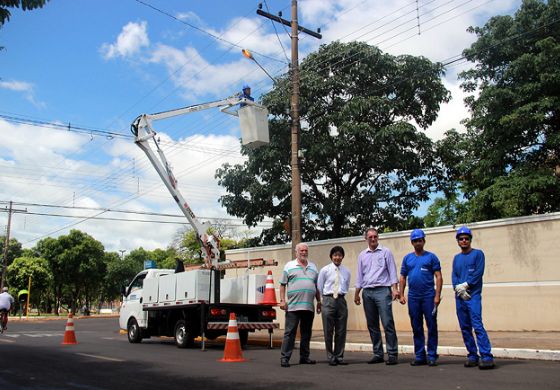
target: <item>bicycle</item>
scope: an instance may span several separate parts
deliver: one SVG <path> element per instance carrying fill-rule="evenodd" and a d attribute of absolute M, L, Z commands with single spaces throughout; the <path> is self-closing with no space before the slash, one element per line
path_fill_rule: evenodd
<path fill-rule="evenodd" d="M 0 309 L 0 333 L 4 333 L 7 327 L 8 317 L 8 311 L 5 309 Z"/>

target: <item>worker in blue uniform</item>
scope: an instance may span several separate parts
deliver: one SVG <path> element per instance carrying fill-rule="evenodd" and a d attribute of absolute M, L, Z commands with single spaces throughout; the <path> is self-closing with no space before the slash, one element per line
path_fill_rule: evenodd
<path fill-rule="evenodd" d="M 472 233 L 468 227 L 464 226 L 457 230 L 456 239 L 461 250 L 454 258 L 453 262 L 452 281 L 453 287 L 456 294 L 456 311 L 464 343 L 468 352 L 468 360 L 464 363 L 465 367 L 478 367 L 482 369 L 491 369 L 495 367 L 493 356 L 491 352 L 491 344 L 482 321 L 482 296 L 483 277 L 485 265 L 485 257 L 483 251 L 471 247 Z M 476 344 L 473 335 L 473 329 L 476 336 Z"/>
<path fill-rule="evenodd" d="M 437 308 L 440 304 L 443 281 L 440 262 L 435 254 L 424 250 L 425 242 L 425 233 L 420 229 L 414 229 L 409 237 L 414 248 L 414 252 L 407 254 L 403 259 L 399 284 L 400 288 L 400 303 L 404 305 L 407 301 L 404 293 L 408 279 L 409 288 L 408 297 L 408 309 L 413 331 L 415 358 L 411 363 L 412 367 L 424 365 L 437 366 L 437 349 L 438 341 L 437 318 Z M 425 319 L 428 332 L 427 352 L 423 325 Z"/>
<path fill-rule="evenodd" d="M 251 95 L 251 88 L 247 83 L 243 84 L 242 91 L 239 95 L 241 97 L 251 101 L 254 101 L 254 99 Z M 243 107 L 247 105 L 248 104 L 242 103 L 241 102 L 240 107 Z"/>

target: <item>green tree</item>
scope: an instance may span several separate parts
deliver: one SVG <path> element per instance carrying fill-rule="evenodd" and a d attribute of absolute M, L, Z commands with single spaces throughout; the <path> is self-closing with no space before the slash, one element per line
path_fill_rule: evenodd
<path fill-rule="evenodd" d="M 436 119 L 441 103 L 449 100 L 449 94 L 441 82 L 443 71 L 441 64 L 434 64 L 425 58 L 406 55 L 396 56 L 382 53 L 379 49 L 360 42 L 345 43 L 336 42 L 323 46 L 304 60 L 301 66 L 300 111 L 302 122 L 300 145 L 304 155 L 301 161 L 302 193 L 302 235 L 305 240 L 339 237 L 360 234 L 368 225 L 389 228 L 405 225 L 421 202 L 426 200 L 434 187 L 437 170 L 432 141 L 418 128 L 425 129 Z M 266 217 L 275 218 L 273 228 L 263 231 L 264 243 L 286 242 L 289 238 L 287 234 L 291 209 L 290 127 L 288 112 L 289 80 L 286 75 L 276 83 L 275 88 L 262 99 L 273 117 L 269 122 L 271 143 L 257 150 L 241 149 L 249 160 L 241 165 L 225 165 L 215 173 L 219 183 L 229 192 L 219 199 L 229 214 L 244 218 L 246 225 L 253 226 Z"/>
<path fill-rule="evenodd" d="M 56 297 L 55 308 L 55 314 L 59 313 L 59 306 L 64 300 L 75 313 L 77 302 L 82 302 L 88 304 L 92 297 L 100 295 L 105 272 L 104 249 L 102 244 L 87 234 L 77 230 L 71 230 L 69 234 L 56 239 L 48 238 L 40 241 L 37 245 L 37 249 L 41 256 L 47 260 L 53 276 L 53 289 Z"/>
<path fill-rule="evenodd" d="M 465 214 L 466 208 L 465 203 L 458 200 L 457 195 L 454 195 L 449 198 L 437 197 L 428 208 L 427 213 L 423 219 L 426 227 L 434 227 L 448 225 L 452 225 L 469 222 L 465 218 Z"/>
<path fill-rule="evenodd" d="M 28 289 L 29 279 L 31 276 L 31 290 L 30 301 L 31 305 L 40 311 L 42 309 L 47 310 L 49 305 L 49 300 L 52 294 L 50 287 L 52 282 L 52 275 L 49 269 L 47 260 L 39 257 L 19 257 L 14 260 L 7 270 L 7 277 L 11 287 L 19 291 L 23 289 Z"/>
<path fill-rule="evenodd" d="M 8 245 L 7 264 L 8 266 L 13 262 L 15 258 L 22 256 L 22 244 L 18 240 L 14 238 L 10 238 Z M 1 258 L 0 263 L 4 264 L 3 263 L 4 259 L 3 258 L 4 249 L 6 236 L 0 236 L 0 256 Z"/>
<path fill-rule="evenodd" d="M 59 237 L 59 241 L 64 249 L 60 256 L 59 260 L 62 264 L 64 275 L 65 273 L 64 281 L 70 295 L 70 305 L 74 314 L 76 311 L 76 305 L 80 302 L 89 306 L 92 296 L 99 297 L 104 275 L 106 270 L 104 261 L 104 248 L 102 244 L 87 234 L 77 230 L 71 230 L 68 235 Z"/>
<path fill-rule="evenodd" d="M 468 131 L 463 135 L 451 130 L 447 135 L 450 139 L 443 140 L 440 149 L 445 151 L 442 161 L 447 165 L 450 181 L 458 181 L 468 201 L 466 213 L 466 220 L 482 220 L 550 212 L 560 210 L 560 93 L 560 71 L 558 67 L 560 60 L 560 1 L 524 0 L 519 10 L 512 16 L 494 16 L 482 27 L 472 27 L 468 30 L 476 35 L 478 40 L 463 52 L 466 58 L 476 64 L 473 68 L 460 74 L 463 89 L 471 95 L 465 99 L 472 116 L 464 121 Z"/>
<path fill-rule="evenodd" d="M 106 265 L 106 272 L 103 285 L 102 294 L 102 300 L 114 300 L 120 296 L 121 286 L 125 286 L 129 284 L 135 275 L 143 269 L 143 259 L 141 264 L 133 257 L 126 256 L 124 259 L 116 252 L 107 252 L 104 256 L 104 261 Z"/>
<path fill-rule="evenodd" d="M 48 0 L 0 0 L 0 29 L 5 22 L 9 21 L 11 14 L 9 8 L 20 8 L 24 11 L 31 10 L 38 8 L 42 8 Z"/>

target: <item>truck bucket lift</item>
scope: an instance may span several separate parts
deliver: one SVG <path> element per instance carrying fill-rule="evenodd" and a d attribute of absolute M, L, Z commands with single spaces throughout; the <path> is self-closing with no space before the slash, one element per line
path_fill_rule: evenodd
<path fill-rule="evenodd" d="M 177 187 L 177 181 L 168 162 L 155 137 L 157 133 L 152 126 L 152 122 L 213 108 L 219 108 L 221 112 L 240 117 L 242 144 L 250 148 L 257 148 L 269 143 L 268 122 L 268 113 L 267 108 L 249 100 L 236 95 L 222 100 L 199 104 L 153 114 L 143 114 L 137 117 L 131 125 L 131 131 L 135 138 L 135 142 L 145 153 L 175 201 L 195 231 L 205 253 L 205 267 L 210 268 L 217 268 L 220 256 L 219 245 L 219 238 L 215 235 L 207 235 L 209 223 L 199 221 Z M 151 143 L 155 144 L 156 154 L 152 148 Z"/>

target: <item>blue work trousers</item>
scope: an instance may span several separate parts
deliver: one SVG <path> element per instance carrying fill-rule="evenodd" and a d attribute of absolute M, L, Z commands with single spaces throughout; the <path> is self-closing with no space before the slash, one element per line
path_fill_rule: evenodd
<path fill-rule="evenodd" d="M 383 358 L 384 354 L 379 321 L 382 322 L 385 333 L 387 356 L 397 358 L 398 354 L 398 340 L 395 328 L 392 310 L 392 300 L 391 287 L 376 287 L 374 288 L 365 288 L 362 293 L 363 303 L 368 329 L 373 346 L 373 352 L 375 357 Z"/>
<path fill-rule="evenodd" d="M 415 356 L 416 361 L 426 361 L 424 360 L 436 361 L 438 356 L 437 353 L 438 338 L 437 321 L 437 311 L 435 311 L 434 296 L 422 297 L 415 297 L 408 295 L 408 309 L 413 333 Z M 423 322 L 425 318 L 428 333 L 427 354 L 426 353 L 426 347 Z"/>
<path fill-rule="evenodd" d="M 483 325 L 482 318 L 482 303 L 481 294 L 473 294 L 470 300 L 466 301 L 456 297 L 456 311 L 464 343 L 468 352 L 468 359 L 472 361 L 479 361 L 479 356 L 484 361 L 494 360 L 491 351 L 491 345 L 486 331 Z M 476 344 L 473 335 L 473 329 L 476 336 Z"/>

